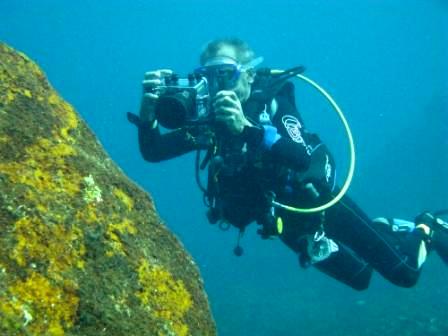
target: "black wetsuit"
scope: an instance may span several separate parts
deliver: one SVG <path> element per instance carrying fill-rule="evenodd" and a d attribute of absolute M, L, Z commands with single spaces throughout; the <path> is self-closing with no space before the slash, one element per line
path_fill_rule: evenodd
<path fill-rule="evenodd" d="M 322 261 L 312 263 L 316 268 L 358 290 L 368 288 L 373 268 L 394 284 L 405 287 L 414 286 L 421 270 L 418 264 L 418 251 L 423 237 L 415 231 L 393 235 L 388 227 L 372 222 L 364 212 L 347 196 L 323 213 L 311 214 L 296 214 L 277 208 L 274 216 L 266 195 L 275 195 L 277 201 L 299 207 L 310 207 L 323 204 L 337 194 L 334 162 L 326 147 L 316 135 L 307 131 L 295 105 L 292 86 L 289 82 L 275 97 L 277 105 L 274 114 L 268 109 L 263 112 L 258 104 L 252 104 L 250 99 L 243 107 L 246 116 L 256 127 L 246 127 L 242 135 L 222 142 L 222 158 L 232 163 L 224 166 L 217 175 L 216 198 L 219 204 L 221 218 L 242 229 L 247 225 L 255 221 L 262 225 L 265 235 L 273 234 L 268 222 L 281 216 L 283 223 L 283 231 L 279 236 L 286 245 L 299 254 L 303 265 L 310 264 L 306 238 L 321 231 L 338 245 L 338 250 Z M 139 124 L 139 141 L 141 153 L 146 161 L 155 162 L 173 158 L 196 149 L 207 149 L 209 143 L 201 137 L 203 128 L 188 127 L 161 134 L 159 129 Z M 270 121 L 259 116 L 268 113 Z"/>

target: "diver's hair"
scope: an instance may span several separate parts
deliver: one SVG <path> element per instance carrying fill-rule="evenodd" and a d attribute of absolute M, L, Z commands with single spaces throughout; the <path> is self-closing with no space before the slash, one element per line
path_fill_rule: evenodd
<path fill-rule="evenodd" d="M 253 50 L 249 46 L 246 42 L 238 38 L 230 37 L 232 38 L 220 38 L 213 40 L 207 44 L 201 53 L 200 58 L 200 64 L 204 65 L 207 60 L 216 55 L 219 49 L 224 46 L 230 46 L 234 48 L 236 52 L 237 61 L 242 64 L 245 64 L 251 61 L 255 58 L 255 54 Z"/>

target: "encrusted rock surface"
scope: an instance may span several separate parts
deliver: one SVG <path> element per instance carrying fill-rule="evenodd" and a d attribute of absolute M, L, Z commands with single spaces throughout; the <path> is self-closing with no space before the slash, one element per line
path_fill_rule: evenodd
<path fill-rule="evenodd" d="M 150 196 L 129 180 L 107 155 L 93 134 L 71 106 L 55 92 L 38 66 L 24 55 L 0 42 L 0 335 L 140 335 L 216 335 L 215 326 L 197 267 L 179 242 L 160 221 Z"/>

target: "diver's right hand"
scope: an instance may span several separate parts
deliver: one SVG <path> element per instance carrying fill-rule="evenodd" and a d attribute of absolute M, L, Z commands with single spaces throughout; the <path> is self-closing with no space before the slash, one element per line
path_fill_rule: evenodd
<path fill-rule="evenodd" d="M 143 93 L 140 109 L 140 120 L 145 123 L 148 122 L 154 125 L 155 119 L 155 103 L 159 97 L 157 92 L 153 91 L 156 87 L 162 84 L 162 77 L 173 75 L 173 71 L 169 69 L 159 69 L 161 70 L 150 71 L 145 73 L 143 83 L 142 81 Z"/>

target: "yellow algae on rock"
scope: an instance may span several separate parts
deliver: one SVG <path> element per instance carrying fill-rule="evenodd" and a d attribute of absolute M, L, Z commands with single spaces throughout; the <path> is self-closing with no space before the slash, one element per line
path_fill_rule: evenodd
<path fill-rule="evenodd" d="M 84 268 L 84 263 L 83 256 L 85 252 L 85 248 L 83 244 L 82 231 L 76 227 L 68 229 L 61 225 L 43 223 L 41 219 L 37 218 L 32 218 L 24 217 L 15 222 L 14 229 L 14 234 L 16 243 L 11 253 L 10 258 L 16 261 L 18 265 L 25 266 L 41 262 L 45 262 L 50 276 L 59 279 L 64 271 L 73 267 Z"/>
<path fill-rule="evenodd" d="M 35 335 L 40 335 L 59 336 L 65 334 L 64 329 L 73 327 L 79 299 L 75 294 L 76 288 L 72 283 L 64 283 L 63 286 L 54 286 L 47 278 L 36 272 L 31 272 L 29 276 L 24 280 L 20 280 L 13 283 L 8 289 L 7 294 L 13 298 L 13 300 L 9 300 L 2 298 L 0 305 L 0 310 L 5 314 L 7 319 L 16 323 L 27 329 L 31 333 Z"/>
<path fill-rule="evenodd" d="M 32 98 L 32 94 L 30 90 L 26 89 L 24 89 L 23 92 L 24 95 L 29 98 Z"/>
<path fill-rule="evenodd" d="M 126 255 L 124 245 L 121 237 L 128 235 L 134 235 L 138 232 L 134 225 L 130 220 L 125 218 L 121 222 L 115 223 L 111 223 L 107 225 L 107 230 L 106 234 L 108 238 L 108 244 L 110 248 L 106 253 L 107 256 L 112 256 L 117 254 Z"/>
<path fill-rule="evenodd" d="M 66 193 L 68 189 L 71 193 L 75 193 L 79 191 L 79 186 L 77 182 L 79 179 L 79 174 L 75 171 L 70 171 L 63 169 L 66 164 L 65 158 L 76 154 L 75 149 L 66 143 L 55 143 L 52 140 L 44 138 L 38 138 L 34 144 L 24 148 L 25 154 L 22 160 L 4 163 L 0 161 L 0 171 L 8 175 L 13 182 L 26 184 L 41 191 L 60 192 Z M 52 176 L 55 170 L 58 176 Z"/>
<path fill-rule="evenodd" d="M 111 336 L 196 335 L 216 335 L 215 327 L 197 267 L 178 241 L 160 221 L 150 196 L 129 180 L 107 155 L 94 135 L 72 107 L 55 92 L 40 69 L 27 57 L 0 43 L 0 191 L 0 309 L 0 335 L 95 336 L 103 333 Z"/>
<path fill-rule="evenodd" d="M 142 260 L 139 267 L 139 281 L 142 288 L 137 295 L 140 299 L 142 304 L 149 313 L 158 317 L 169 332 L 170 330 L 173 335 L 186 336 L 189 332 L 188 325 L 185 324 L 184 317 L 186 313 L 192 306 L 192 301 L 190 293 L 186 289 L 182 281 L 173 279 L 173 275 L 159 265 L 152 265 L 146 260 Z"/>
<path fill-rule="evenodd" d="M 116 197 L 126 206 L 127 210 L 132 210 L 134 206 L 134 204 L 131 197 L 128 196 L 123 190 L 116 188 L 114 188 L 113 192 Z"/>

